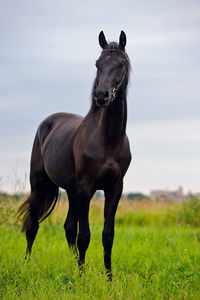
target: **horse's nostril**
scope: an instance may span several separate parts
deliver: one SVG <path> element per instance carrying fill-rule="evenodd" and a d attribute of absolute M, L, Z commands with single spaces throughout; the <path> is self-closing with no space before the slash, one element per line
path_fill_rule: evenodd
<path fill-rule="evenodd" d="M 99 98 L 105 99 L 109 97 L 109 95 L 108 91 L 95 91 L 95 96 Z"/>
<path fill-rule="evenodd" d="M 109 96 L 109 94 L 107 90 L 104 95 L 105 98 L 108 98 Z"/>

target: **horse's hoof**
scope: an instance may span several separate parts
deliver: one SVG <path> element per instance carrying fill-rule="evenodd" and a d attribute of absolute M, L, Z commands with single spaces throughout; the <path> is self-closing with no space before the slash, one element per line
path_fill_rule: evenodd
<path fill-rule="evenodd" d="M 110 271 L 106 271 L 107 276 L 107 280 L 110 282 L 112 282 L 112 272 Z"/>

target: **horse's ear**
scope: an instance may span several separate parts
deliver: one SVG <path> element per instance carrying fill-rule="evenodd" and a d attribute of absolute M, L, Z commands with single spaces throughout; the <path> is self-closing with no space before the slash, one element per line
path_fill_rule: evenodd
<path fill-rule="evenodd" d="M 99 35 L 99 43 L 103 50 L 108 44 L 107 42 L 104 34 L 102 30 Z"/>
<path fill-rule="evenodd" d="M 126 35 L 124 31 L 121 31 L 121 33 L 119 39 L 119 45 L 123 50 L 125 48 L 126 44 Z"/>

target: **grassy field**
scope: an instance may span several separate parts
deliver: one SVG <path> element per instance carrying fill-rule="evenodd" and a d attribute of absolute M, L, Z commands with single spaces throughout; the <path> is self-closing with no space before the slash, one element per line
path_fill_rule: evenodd
<path fill-rule="evenodd" d="M 113 280 L 110 284 L 107 280 L 103 265 L 103 249 L 101 239 L 103 216 L 103 200 L 92 201 L 90 210 L 91 240 L 86 256 L 86 264 L 84 274 L 80 277 L 75 257 L 69 252 L 64 233 L 63 225 L 67 211 L 67 202 L 60 201 L 54 212 L 47 220 L 42 223 L 34 245 L 31 260 L 24 262 L 24 256 L 26 245 L 25 236 L 20 233 L 19 223 L 14 216 L 18 203 L 8 197 L 1 196 L 0 201 L 0 299 L 200 299 L 200 227 L 200 201 L 195 197 L 186 204 L 177 204 L 170 202 L 157 202 L 148 200 L 140 201 L 121 201 L 116 217 L 115 236 L 112 258 Z"/>

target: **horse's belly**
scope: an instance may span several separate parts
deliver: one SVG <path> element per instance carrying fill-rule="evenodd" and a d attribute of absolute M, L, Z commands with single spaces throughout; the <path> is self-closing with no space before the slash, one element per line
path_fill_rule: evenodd
<path fill-rule="evenodd" d="M 74 165 L 74 161 L 72 152 L 71 147 L 71 143 L 67 144 L 66 145 L 66 141 L 62 144 L 55 140 L 54 142 L 53 140 L 46 146 L 45 153 L 43 156 L 45 169 L 50 179 L 57 185 L 65 189 L 67 188 L 67 187 L 75 177 Z"/>
<path fill-rule="evenodd" d="M 74 181 L 75 177 L 74 171 L 74 167 L 70 162 L 62 164 L 62 162 L 57 161 L 50 163 L 47 160 L 46 162 L 45 160 L 44 165 L 46 172 L 51 180 L 57 185 L 62 188 L 65 189 Z"/>

